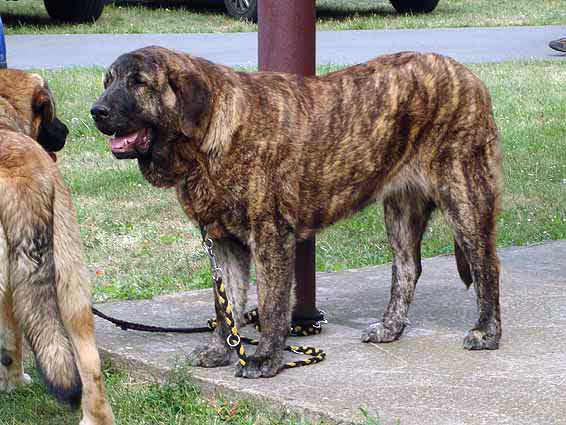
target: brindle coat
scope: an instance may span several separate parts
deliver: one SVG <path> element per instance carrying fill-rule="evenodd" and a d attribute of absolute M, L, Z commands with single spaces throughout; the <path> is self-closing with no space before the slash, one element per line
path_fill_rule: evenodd
<path fill-rule="evenodd" d="M 0 70 L 0 358 L 0 391 L 9 391 L 20 383 L 27 383 L 31 379 L 23 372 L 22 345 L 22 333 L 26 337 L 35 355 L 38 367 L 50 391 L 60 400 L 75 406 L 82 404 L 83 418 L 80 425 L 110 425 L 114 422 L 111 410 L 105 399 L 99 356 L 95 345 L 93 316 L 91 312 L 90 291 L 82 254 L 80 235 L 70 194 L 64 184 L 54 160 L 57 156 L 52 152 L 63 148 L 68 128 L 56 117 L 54 100 L 45 82 L 40 76 L 15 70 Z"/>
<path fill-rule="evenodd" d="M 229 295 L 237 313 L 243 313 L 251 260 L 256 264 L 262 336 L 256 352 L 236 374 L 247 377 L 273 376 L 280 370 L 288 328 L 296 241 L 313 236 L 316 232 L 382 198 L 389 241 L 394 254 L 391 299 L 382 320 L 369 326 L 363 333 L 363 341 L 386 342 L 399 338 L 407 322 L 407 314 L 421 270 L 420 243 L 431 213 L 439 207 L 454 232 L 458 270 L 467 286 L 473 282 L 477 292 L 479 319 L 464 339 L 465 349 L 497 349 L 501 333 L 499 299 L 499 263 L 494 246 L 502 183 L 500 144 L 488 92 L 480 80 L 455 60 L 435 54 L 401 53 L 379 57 L 371 61 L 318 77 L 304 77 L 272 72 L 241 73 L 190 55 L 150 46 L 121 56 L 110 66 L 104 81 L 105 90 L 91 110 L 99 130 L 111 136 L 112 152 L 119 158 L 137 158 L 143 176 L 156 187 L 176 187 L 178 198 L 190 220 L 206 228 L 215 241 L 216 253 L 225 271 Z M 194 364 L 209 367 L 227 364 L 231 359 L 225 343 L 226 326 L 218 327 L 210 345 L 197 349 L 191 357 Z M 224 313 L 217 309 L 218 320 Z"/>

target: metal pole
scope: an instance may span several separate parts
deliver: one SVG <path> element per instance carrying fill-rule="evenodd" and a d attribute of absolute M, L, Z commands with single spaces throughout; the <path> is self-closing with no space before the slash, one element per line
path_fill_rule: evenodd
<path fill-rule="evenodd" d="M 259 65 L 260 70 L 285 72 L 299 74 L 307 76 L 315 74 L 315 0 L 286 1 L 276 0 L 259 0 L 258 5 L 258 19 L 259 29 L 258 33 Z"/>
<path fill-rule="evenodd" d="M 315 0 L 292 0 L 288 1 L 274 0 L 258 0 L 258 25 L 259 69 L 263 71 L 275 71 L 299 74 L 305 76 L 314 75 L 316 66 L 315 51 L 316 40 L 315 36 L 316 19 Z M 296 254 L 295 273 L 297 282 L 296 295 L 296 303 L 293 315 L 293 321 L 307 321 L 320 319 L 320 313 L 316 307 L 315 258 L 315 238 L 297 244 Z"/>

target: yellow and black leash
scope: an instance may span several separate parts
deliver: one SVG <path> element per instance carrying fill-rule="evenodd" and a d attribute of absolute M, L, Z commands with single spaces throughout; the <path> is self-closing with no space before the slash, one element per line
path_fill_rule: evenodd
<path fill-rule="evenodd" d="M 210 260 L 212 277 L 214 282 L 214 291 L 218 301 L 224 309 L 226 323 L 230 331 L 226 343 L 237 352 L 240 365 L 246 366 L 246 353 L 243 343 L 256 346 L 260 343 L 256 339 L 240 336 L 233 314 L 232 308 L 227 296 L 225 286 L 222 279 L 223 275 L 222 270 L 218 267 L 213 250 L 213 242 L 203 231 L 203 247 Z M 121 320 L 107 315 L 92 306 L 93 314 L 112 323 L 123 330 L 135 330 L 145 332 L 174 333 L 191 333 L 212 332 L 218 325 L 216 319 L 208 319 L 206 327 L 192 327 L 178 328 L 153 326 Z M 326 353 L 319 348 L 308 346 L 286 346 L 285 351 L 311 356 L 307 359 L 289 362 L 283 365 L 282 369 L 294 368 L 318 363 L 326 359 Z M 293 322 L 288 335 L 297 337 L 315 335 L 321 333 L 321 324 L 326 322 L 323 311 L 320 319 L 299 324 Z M 253 324 L 257 330 L 261 332 L 258 309 L 256 308 L 244 314 L 244 325 Z"/>
<path fill-rule="evenodd" d="M 226 323 L 229 328 L 230 332 L 227 338 L 227 344 L 236 351 L 239 359 L 239 364 L 243 366 L 247 365 L 247 359 L 245 349 L 243 343 L 257 346 L 260 342 L 255 339 L 240 336 L 235 320 L 233 316 L 233 311 L 227 296 L 224 283 L 222 279 L 223 275 L 221 268 L 218 267 L 213 250 L 213 240 L 204 235 L 203 247 L 209 257 L 213 280 L 215 284 L 215 293 L 218 301 L 224 309 Z M 322 362 L 326 357 L 326 353 L 319 348 L 307 346 L 286 346 L 284 350 L 298 354 L 310 355 L 309 359 L 288 362 L 283 365 L 282 369 L 287 369 L 305 366 Z M 301 336 L 318 334 L 321 330 L 319 321 L 306 328 L 299 325 L 291 327 L 290 332 L 292 336 Z M 257 308 L 244 315 L 245 324 L 254 324 L 257 330 L 261 332 L 258 312 Z M 208 325 L 212 330 L 218 325 L 214 319 L 208 320 Z"/>
<path fill-rule="evenodd" d="M 303 366 L 318 363 L 324 360 L 327 354 L 322 350 L 318 348 L 310 346 L 286 346 L 285 350 L 290 352 L 312 356 L 311 358 L 294 362 L 289 362 L 284 365 L 284 369 Z M 289 331 L 290 336 L 298 337 L 315 335 L 320 334 L 322 330 L 321 323 L 325 323 L 327 322 L 323 319 L 319 321 L 313 321 L 307 324 L 300 325 L 296 324 L 292 325 Z M 245 324 L 253 324 L 258 332 L 261 332 L 258 309 L 256 308 L 244 314 Z M 257 345 L 260 341 L 253 339 L 245 338 L 245 341 L 251 345 Z"/>

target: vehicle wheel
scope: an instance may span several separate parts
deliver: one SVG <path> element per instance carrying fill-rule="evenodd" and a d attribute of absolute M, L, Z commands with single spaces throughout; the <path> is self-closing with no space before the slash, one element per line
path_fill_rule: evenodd
<path fill-rule="evenodd" d="M 257 22 L 257 4 L 258 0 L 224 0 L 228 15 L 237 19 L 250 21 Z"/>
<path fill-rule="evenodd" d="M 436 7 L 440 0 L 390 0 L 393 7 L 400 13 L 428 13 L 433 11 Z"/>
<path fill-rule="evenodd" d="M 53 20 L 67 22 L 94 22 L 99 18 L 103 10 L 106 0 L 44 0 L 45 6 L 49 15 Z"/>

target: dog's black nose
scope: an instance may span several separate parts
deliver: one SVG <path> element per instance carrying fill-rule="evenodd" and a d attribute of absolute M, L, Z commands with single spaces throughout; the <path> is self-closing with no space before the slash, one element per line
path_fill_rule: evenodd
<path fill-rule="evenodd" d="M 96 104 L 91 108 L 91 114 L 94 120 L 97 121 L 104 120 L 108 117 L 110 113 L 110 109 L 104 105 Z"/>

